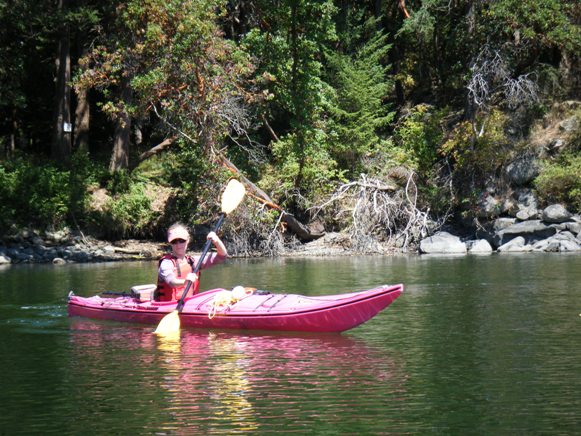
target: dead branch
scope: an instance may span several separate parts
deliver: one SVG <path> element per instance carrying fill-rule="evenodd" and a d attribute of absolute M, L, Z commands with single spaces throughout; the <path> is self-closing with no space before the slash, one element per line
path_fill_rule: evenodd
<path fill-rule="evenodd" d="M 399 6 L 402 10 L 406 19 L 411 17 L 410 16 L 410 15 L 406 8 L 405 1 L 406 0 L 398 0 Z"/>
<path fill-rule="evenodd" d="M 299 221 L 291 214 L 285 211 L 282 207 L 275 203 L 267 194 L 248 179 L 243 174 L 228 158 L 221 154 L 220 153 L 219 158 L 223 166 L 225 167 L 235 174 L 238 179 L 247 187 L 248 195 L 270 208 L 281 212 L 281 220 L 286 223 L 289 229 L 302 241 L 308 241 L 320 238 L 324 233 L 313 232 L 306 226 Z"/>
<path fill-rule="evenodd" d="M 278 137 L 268 122 L 268 121 L 265 115 L 263 114 L 262 113 L 261 117 L 264 124 L 271 137 L 274 141 L 279 141 L 279 139 Z"/>
<path fill-rule="evenodd" d="M 141 162 L 151 157 L 152 156 L 161 152 L 167 148 L 175 141 L 176 137 L 174 136 L 175 137 L 168 138 L 163 141 L 149 150 L 143 153 L 139 156 L 139 162 Z"/>
<path fill-rule="evenodd" d="M 328 201 L 312 209 L 314 216 L 333 206 L 335 210 L 335 218 L 341 218 L 350 217 L 349 231 L 353 248 L 362 252 L 377 251 L 379 241 L 389 243 L 397 239 L 402 239 L 401 248 L 406 250 L 410 243 L 419 241 L 420 236 L 427 234 L 428 217 L 427 212 L 420 211 L 417 206 L 417 188 L 414 181 L 415 173 L 409 172 L 405 189 L 399 188 L 391 183 L 369 177 L 363 173 L 358 180 L 340 185 Z"/>

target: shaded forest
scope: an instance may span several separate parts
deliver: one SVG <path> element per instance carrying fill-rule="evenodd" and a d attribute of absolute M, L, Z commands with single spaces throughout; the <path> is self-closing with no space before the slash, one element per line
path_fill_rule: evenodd
<path fill-rule="evenodd" d="M 527 185 L 543 203 L 560 202 L 574 212 L 581 212 L 581 57 L 581 5 L 575 0 L 422 0 L 380 0 L 369 2 L 318 0 L 163 0 L 0 0 L 0 223 L 5 236 L 26 227 L 41 230 L 67 228 L 100 238 L 161 238 L 167 225 L 179 219 L 203 233 L 216 214 L 218 194 L 230 176 L 245 182 L 251 198 L 227 221 L 226 237 L 237 253 L 275 255 L 286 247 L 315 239 L 327 232 L 347 233 L 355 250 L 372 251 L 375 243 L 390 242 L 403 249 L 445 223 L 472 227 L 482 215 L 482 197 L 501 190 L 505 167 L 532 154 L 537 169 Z M 556 117 L 572 122 L 561 142 L 550 147 L 535 142 L 535 129 Z"/>

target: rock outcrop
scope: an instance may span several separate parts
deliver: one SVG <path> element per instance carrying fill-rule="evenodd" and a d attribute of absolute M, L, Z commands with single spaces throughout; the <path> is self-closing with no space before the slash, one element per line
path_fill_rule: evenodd
<path fill-rule="evenodd" d="M 442 254 L 461 253 L 464 245 L 464 252 L 470 253 L 505 252 L 566 252 L 581 251 L 581 216 L 572 214 L 561 205 L 555 204 L 536 212 L 531 216 L 540 216 L 541 219 L 520 220 L 516 218 L 501 217 L 491 223 L 489 232 L 482 232 L 483 239 L 467 239 L 463 241 L 458 237 L 446 232 L 439 232 L 420 242 L 420 253 L 427 254 L 437 253 Z"/>

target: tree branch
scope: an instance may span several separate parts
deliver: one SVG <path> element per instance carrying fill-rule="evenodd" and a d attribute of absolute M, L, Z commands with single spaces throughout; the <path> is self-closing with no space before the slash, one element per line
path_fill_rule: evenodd
<path fill-rule="evenodd" d="M 175 137 L 168 138 L 163 141 L 149 150 L 143 153 L 139 156 L 139 162 L 141 162 L 149 158 L 154 155 L 159 153 L 167 148 L 175 141 L 176 137 L 174 136 Z"/>

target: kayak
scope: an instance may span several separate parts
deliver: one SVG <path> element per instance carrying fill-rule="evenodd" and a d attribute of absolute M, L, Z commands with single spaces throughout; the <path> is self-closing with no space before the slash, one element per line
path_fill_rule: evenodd
<path fill-rule="evenodd" d="M 217 300 L 230 291 L 223 289 L 214 289 L 186 298 L 184 306 L 179 316 L 182 326 L 196 328 L 315 332 L 340 332 L 351 329 L 369 320 L 391 304 L 403 291 L 403 284 L 381 286 L 368 290 L 333 295 L 317 296 L 309 296 L 294 294 L 281 294 L 252 289 L 238 300 L 233 300 L 217 305 Z M 176 309 L 177 302 L 143 301 L 139 296 L 127 295 L 108 297 L 99 295 L 88 297 L 77 296 L 70 292 L 68 299 L 68 315 L 99 319 L 135 323 L 158 324 L 163 317 Z"/>

